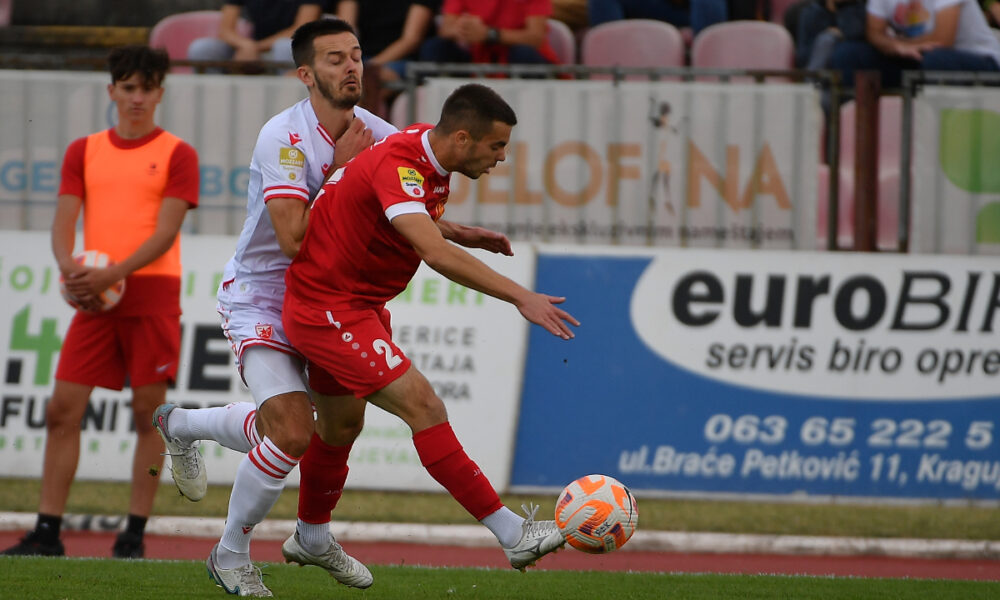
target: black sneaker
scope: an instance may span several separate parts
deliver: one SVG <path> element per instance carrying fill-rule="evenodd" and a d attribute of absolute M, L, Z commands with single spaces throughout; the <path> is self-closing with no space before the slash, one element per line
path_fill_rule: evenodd
<path fill-rule="evenodd" d="M 143 558 L 144 554 L 143 537 L 126 531 L 120 533 L 117 537 L 112 549 L 112 557 L 116 558 L 133 559 L 138 559 Z"/>
<path fill-rule="evenodd" d="M 61 541 L 57 537 L 54 541 L 46 539 L 38 532 L 33 530 L 29 532 L 20 540 L 18 544 L 7 549 L 0 553 L 0 555 L 14 556 L 21 555 L 56 556 L 65 556 L 65 550 Z"/>

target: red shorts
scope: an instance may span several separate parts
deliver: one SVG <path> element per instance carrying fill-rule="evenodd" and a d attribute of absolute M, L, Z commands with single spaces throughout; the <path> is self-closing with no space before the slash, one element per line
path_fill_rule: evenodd
<path fill-rule="evenodd" d="M 178 315 L 115 316 L 77 311 L 70 324 L 61 349 L 56 374 L 58 380 L 118 390 L 122 390 L 127 373 L 133 388 L 162 381 L 173 382 L 177 374 L 180 350 L 180 320 Z"/>
<path fill-rule="evenodd" d="M 287 295 L 282 316 L 285 332 L 292 345 L 308 359 L 309 384 L 312 389 L 321 394 L 333 396 L 352 394 L 360 399 L 382 389 L 407 371 L 412 363 L 392 341 L 389 311 L 383 307 L 354 310 L 323 311 L 303 305 Z"/>

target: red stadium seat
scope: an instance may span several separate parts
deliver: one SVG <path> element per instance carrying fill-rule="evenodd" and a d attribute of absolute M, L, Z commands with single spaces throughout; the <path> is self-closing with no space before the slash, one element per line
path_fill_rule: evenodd
<path fill-rule="evenodd" d="M 150 33 L 149 46 L 164 48 L 172 60 L 182 60 L 187 58 L 187 50 L 193 40 L 204 37 L 213 37 L 217 35 L 221 18 L 221 12 L 216 10 L 205 10 L 178 13 L 164 18 L 153 27 Z M 240 19 L 238 28 L 247 35 L 252 34 L 252 24 L 248 21 Z M 176 73 L 193 71 L 190 67 L 173 67 L 172 72 Z"/>
<path fill-rule="evenodd" d="M 774 23 L 757 21 L 729 21 L 707 27 L 696 36 L 692 44 L 691 57 L 692 66 L 697 68 L 750 69 L 770 69 L 777 70 L 792 69 L 794 65 L 794 44 L 790 34 L 784 27 Z"/>
<path fill-rule="evenodd" d="M 685 63 L 685 47 L 683 39 L 677 28 L 666 22 L 643 19 L 627 19 L 600 24 L 590 29 L 585 33 L 581 43 L 581 64 L 589 66 L 656 67 L 682 67 Z"/>
<path fill-rule="evenodd" d="M 554 19 L 548 19 L 547 39 L 550 46 L 557 56 L 561 64 L 572 65 L 576 63 L 577 57 L 576 39 L 572 31 L 568 25 L 561 21 Z"/>

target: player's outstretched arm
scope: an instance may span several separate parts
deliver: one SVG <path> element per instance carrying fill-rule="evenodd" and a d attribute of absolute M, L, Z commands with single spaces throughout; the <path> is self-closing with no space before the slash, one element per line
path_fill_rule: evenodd
<path fill-rule="evenodd" d="M 541 326 L 551 333 L 567 340 L 575 337 L 568 325 L 580 326 L 573 316 L 557 306 L 566 299 L 537 293 L 527 289 L 508 278 L 496 272 L 467 252 L 447 242 L 429 216 L 423 213 L 397 215 L 391 222 L 397 231 L 409 241 L 417 253 L 429 266 L 454 282 L 513 304 L 527 320 Z"/>
<path fill-rule="evenodd" d="M 480 248 L 491 252 L 510 256 L 514 256 L 510 241 L 504 234 L 480 227 L 466 226 L 441 219 L 436 224 L 445 239 L 469 248 Z"/>

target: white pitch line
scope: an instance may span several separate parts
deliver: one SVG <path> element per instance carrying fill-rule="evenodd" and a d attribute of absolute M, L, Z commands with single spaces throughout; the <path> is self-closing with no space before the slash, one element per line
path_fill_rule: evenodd
<path fill-rule="evenodd" d="M 715 553 L 844 556 L 870 555 L 917 558 L 1000 559 L 1000 541 L 939 539 L 875 538 L 708 533 L 639 530 L 622 550 L 689 553 Z M 487 528 L 477 525 L 443 525 L 336 521 L 331 524 L 331 531 L 338 540 L 344 542 L 393 542 L 474 547 L 493 547 L 498 544 Z M 153 516 L 148 522 L 145 532 L 156 535 L 172 535 L 212 539 L 222 537 L 224 518 Z M 112 516 L 66 515 L 63 528 L 70 530 L 118 531 L 124 523 L 124 517 Z M 284 540 L 294 531 L 295 520 L 267 520 L 256 527 L 254 538 L 261 540 Z M 32 529 L 37 515 L 28 513 L 0 513 L 0 531 L 15 531 Z"/>

